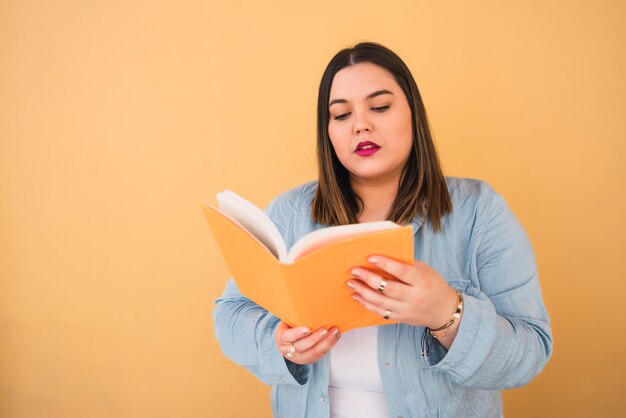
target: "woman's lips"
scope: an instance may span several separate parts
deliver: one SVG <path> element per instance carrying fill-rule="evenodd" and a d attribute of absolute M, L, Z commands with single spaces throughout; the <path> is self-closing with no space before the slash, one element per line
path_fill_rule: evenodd
<path fill-rule="evenodd" d="M 375 143 L 374 143 L 370 141 L 365 141 L 359 143 L 356 148 L 355 153 L 360 156 L 370 156 L 376 153 L 381 147 Z"/>
<path fill-rule="evenodd" d="M 367 149 L 363 149 L 356 151 L 356 154 L 360 156 L 370 156 L 374 154 L 380 150 L 380 147 L 377 148 L 375 147 Z"/>

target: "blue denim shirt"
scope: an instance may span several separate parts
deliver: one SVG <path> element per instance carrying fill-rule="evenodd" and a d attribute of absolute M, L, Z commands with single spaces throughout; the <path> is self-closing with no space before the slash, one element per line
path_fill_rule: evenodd
<path fill-rule="evenodd" d="M 464 294 L 464 312 L 455 340 L 448 351 L 430 336 L 430 357 L 421 356 L 420 340 L 424 328 L 403 324 L 394 324 L 378 327 L 378 364 L 391 417 L 502 417 L 501 389 L 523 386 L 542 370 L 552 352 L 550 321 L 542 300 L 533 251 L 524 230 L 504 201 L 492 188 L 482 181 L 448 177 L 447 181 L 454 211 L 442 218 L 443 231 L 436 233 L 418 217 L 413 221 L 415 258 L 432 266 L 451 286 Z M 241 294 L 231 278 L 214 309 L 215 332 L 224 353 L 238 364 L 248 369 L 261 380 L 272 387 L 272 409 L 276 417 L 329 417 L 328 387 L 329 383 L 329 365 L 326 357 L 311 365 L 301 366 L 284 359 L 275 346 L 273 333 L 280 320 Z M 324 226 L 312 223 L 310 206 L 318 183 L 310 182 L 277 196 L 265 210 L 277 225 L 289 248 L 299 237 Z"/>

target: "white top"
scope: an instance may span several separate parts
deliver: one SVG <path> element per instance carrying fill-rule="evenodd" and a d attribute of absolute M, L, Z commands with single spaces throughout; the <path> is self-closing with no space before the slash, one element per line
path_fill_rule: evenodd
<path fill-rule="evenodd" d="M 329 353 L 330 365 L 329 387 L 328 391 L 330 406 L 330 418 L 380 418 L 389 417 L 383 386 L 378 366 L 377 345 L 378 327 L 373 326 L 365 328 L 355 329 L 342 334 L 341 338 Z"/>

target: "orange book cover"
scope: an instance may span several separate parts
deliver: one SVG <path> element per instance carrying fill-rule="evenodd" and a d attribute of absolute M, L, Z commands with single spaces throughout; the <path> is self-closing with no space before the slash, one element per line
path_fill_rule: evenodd
<path fill-rule="evenodd" d="M 202 208 L 227 265 L 242 294 L 278 317 L 290 326 L 307 326 L 313 329 L 336 326 L 343 332 L 356 328 L 393 323 L 369 311 L 350 297 L 353 291 L 344 284 L 351 277 L 350 270 L 356 266 L 373 267 L 367 261 L 368 255 L 381 254 L 406 263 L 413 263 L 413 232 L 411 226 L 407 226 L 364 234 L 330 243 L 307 254 L 289 264 L 279 262 L 275 255 L 256 238 L 238 223 L 211 205 L 203 204 Z M 388 279 L 388 275 L 380 270 L 374 270 Z"/>

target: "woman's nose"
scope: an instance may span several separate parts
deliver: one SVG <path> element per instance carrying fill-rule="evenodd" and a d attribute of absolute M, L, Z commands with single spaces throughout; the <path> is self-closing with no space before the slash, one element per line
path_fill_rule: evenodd
<path fill-rule="evenodd" d="M 371 123 L 370 122 L 365 115 L 361 114 L 361 115 L 356 114 L 358 115 L 355 115 L 354 132 L 357 134 L 365 131 L 369 133 L 372 129 Z"/>

